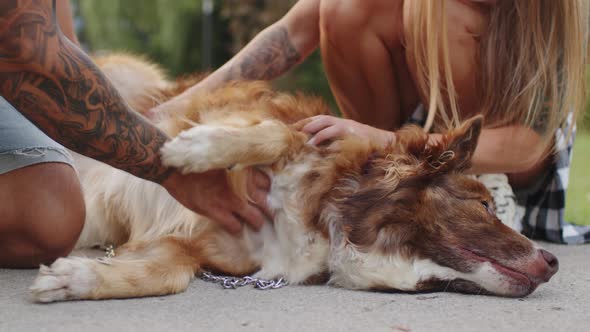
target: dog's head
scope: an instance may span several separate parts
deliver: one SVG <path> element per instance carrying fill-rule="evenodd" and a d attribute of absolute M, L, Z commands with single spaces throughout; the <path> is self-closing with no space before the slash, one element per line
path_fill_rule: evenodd
<path fill-rule="evenodd" d="M 558 268 L 557 259 L 545 250 L 537 248 L 534 243 L 505 225 L 496 217 L 494 203 L 490 194 L 482 183 L 460 173 L 469 167 L 482 126 L 482 117 L 470 119 L 456 130 L 446 134 L 438 144 L 428 144 L 426 135 L 416 128 L 403 129 L 398 136 L 397 146 L 368 160 L 353 184 L 348 184 L 348 192 L 335 201 L 330 213 L 337 211 L 338 216 L 331 216 L 330 233 L 332 246 L 330 264 L 332 275 L 331 282 L 348 288 L 411 291 L 451 291 L 509 296 L 526 296 L 540 284 L 548 281 Z"/>

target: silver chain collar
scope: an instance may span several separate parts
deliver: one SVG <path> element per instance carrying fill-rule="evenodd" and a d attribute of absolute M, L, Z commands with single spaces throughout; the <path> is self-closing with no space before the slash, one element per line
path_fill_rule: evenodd
<path fill-rule="evenodd" d="M 116 256 L 115 252 L 115 248 L 113 244 L 110 244 L 105 247 L 104 248 L 105 254 L 105 258 L 112 258 Z"/>
<path fill-rule="evenodd" d="M 288 285 L 288 281 L 286 279 L 282 278 L 272 280 L 266 279 L 257 278 L 249 276 L 242 277 L 222 276 L 217 276 L 209 272 L 202 272 L 201 279 L 207 282 L 218 283 L 225 289 L 236 289 L 239 287 L 250 285 L 254 285 L 254 288 L 262 290 L 276 289 L 281 288 Z"/>
<path fill-rule="evenodd" d="M 288 285 L 288 281 L 283 278 L 272 280 L 257 278 L 249 276 L 242 277 L 222 276 L 218 276 L 208 272 L 202 272 L 201 279 L 207 282 L 218 283 L 225 289 L 236 289 L 239 287 L 250 285 L 254 285 L 254 288 L 262 290 L 275 289 L 281 288 Z M 115 257 L 115 248 L 112 244 L 105 247 L 105 257 L 99 259 L 99 261 L 107 263 L 106 262 L 105 258 L 111 258 Z"/>

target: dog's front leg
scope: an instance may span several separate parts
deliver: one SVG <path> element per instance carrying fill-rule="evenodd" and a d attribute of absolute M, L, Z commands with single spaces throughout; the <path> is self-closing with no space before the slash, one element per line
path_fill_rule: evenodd
<path fill-rule="evenodd" d="M 203 124 L 184 131 L 171 141 L 165 144 L 161 151 L 164 164 L 181 169 L 185 173 L 198 173 L 214 169 L 239 169 L 256 165 L 269 165 L 277 161 L 295 147 L 304 145 L 306 139 L 305 135 L 290 128 L 286 125 L 276 120 L 265 120 L 256 125 L 245 127 L 235 127 L 224 125 L 213 125 Z"/>
<path fill-rule="evenodd" d="M 178 293 L 184 291 L 200 266 L 199 257 L 199 249 L 186 239 L 169 236 L 154 241 L 129 243 L 117 250 L 117 254 L 114 258 L 94 259 L 78 257 L 60 258 L 49 267 L 42 266 L 38 276 L 30 288 L 33 299 L 38 302 L 52 302 L 64 300 L 126 298 L 164 295 Z"/>

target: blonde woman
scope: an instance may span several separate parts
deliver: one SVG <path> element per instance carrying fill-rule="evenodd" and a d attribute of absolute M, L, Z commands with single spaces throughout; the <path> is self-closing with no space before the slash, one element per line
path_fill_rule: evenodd
<path fill-rule="evenodd" d="M 574 120 L 578 111 L 584 107 L 585 77 L 589 15 L 587 0 L 483 0 L 479 1 L 461 0 L 300 0 L 283 18 L 263 31 L 232 59 L 205 80 L 182 95 L 153 111 L 172 110 L 190 94 L 216 87 L 230 80 L 273 79 L 291 69 L 319 47 L 331 88 L 340 110 L 347 119 L 325 116 L 315 117 L 303 130 L 315 135 L 310 143 L 337 139 L 345 133 L 352 133 L 380 144 L 395 144 L 395 130 L 409 121 L 419 121 L 436 141 L 439 131 L 477 113 L 485 114 L 486 125 L 473 159 L 472 174 L 499 173 L 507 175 L 485 178 L 491 190 L 496 191 L 498 209 L 504 221 L 528 235 L 573 244 L 590 240 L 590 231 L 564 223 L 563 214 Z M 509 212 L 512 189 L 517 193 L 519 207 Z"/>

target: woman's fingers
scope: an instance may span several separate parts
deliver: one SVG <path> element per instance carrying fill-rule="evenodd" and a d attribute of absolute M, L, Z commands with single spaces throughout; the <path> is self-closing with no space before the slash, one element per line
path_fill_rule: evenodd
<path fill-rule="evenodd" d="M 342 135 L 342 131 L 341 127 L 337 126 L 330 126 L 318 132 L 310 139 L 308 143 L 313 145 L 317 145 L 321 144 L 326 141 L 330 140 L 334 140 L 341 137 Z"/>
<path fill-rule="evenodd" d="M 355 134 L 355 122 L 331 116 L 321 115 L 310 118 L 311 120 L 303 126 L 302 131 L 314 135 L 314 136 L 309 142 L 310 144 L 317 145 L 329 140 L 335 140 L 341 138 L 346 134 Z"/>
<path fill-rule="evenodd" d="M 312 117 L 310 122 L 308 122 L 304 127 L 303 125 L 302 131 L 307 133 L 310 134 L 314 134 L 330 126 L 334 125 L 336 118 L 332 117 L 333 116 L 319 115 L 321 116 L 316 116 Z"/>

